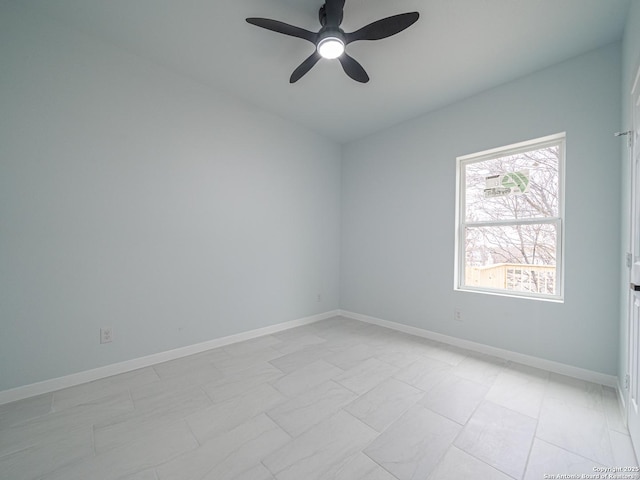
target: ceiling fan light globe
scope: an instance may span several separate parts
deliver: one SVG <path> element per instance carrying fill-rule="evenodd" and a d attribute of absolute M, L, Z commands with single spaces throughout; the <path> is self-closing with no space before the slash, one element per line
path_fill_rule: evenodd
<path fill-rule="evenodd" d="M 344 53 L 345 47 L 344 42 L 339 38 L 331 36 L 326 37 L 319 41 L 317 48 L 318 53 L 324 58 L 329 59 L 334 59 L 340 57 Z"/>

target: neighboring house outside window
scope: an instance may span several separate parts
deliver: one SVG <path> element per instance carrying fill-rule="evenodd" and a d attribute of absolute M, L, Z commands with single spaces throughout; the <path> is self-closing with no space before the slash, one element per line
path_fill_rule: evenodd
<path fill-rule="evenodd" d="M 563 133 L 457 158 L 456 255 L 455 289 L 562 301 L 563 295 L 562 253 L 563 249 L 563 181 L 565 146 L 565 134 Z"/>

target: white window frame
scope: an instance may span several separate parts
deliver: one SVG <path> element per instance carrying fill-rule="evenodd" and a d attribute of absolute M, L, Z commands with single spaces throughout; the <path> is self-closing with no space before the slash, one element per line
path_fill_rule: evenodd
<path fill-rule="evenodd" d="M 530 140 L 471 154 L 461 156 L 456 158 L 456 202 L 455 213 L 456 219 L 455 248 L 454 290 L 512 297 L 558 302 L 564 302 L 564 216 L 565 191 L 564 176 L 566 157 L 566 131 L 556 134 Z M 552 145 L 558 145 L 560 154 L 558 169 L 558 216 L 516 220 L 467 222 L 465 209 L 466 203 L 466 191 L 465 165 L 494 159 L 521 152 L 544 148 Z M 556 295 L 464 285 L 466 260 L 464 233 L 466 227 L 480 227 L 521 225 L 524 224 L 556 224 Z"/>

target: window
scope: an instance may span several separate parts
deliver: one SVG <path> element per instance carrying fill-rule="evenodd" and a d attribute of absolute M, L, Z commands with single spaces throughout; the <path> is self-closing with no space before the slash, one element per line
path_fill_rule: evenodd
<path fill-rule="evenodd" d="M 563 212 L 563 180 L 565 133 L 457 158 L 457 217 L 455 289 L 460 290 L 486 292 L 506 295 L 558 300 L 562 300 L 563 288 L 562 276 Z"/>

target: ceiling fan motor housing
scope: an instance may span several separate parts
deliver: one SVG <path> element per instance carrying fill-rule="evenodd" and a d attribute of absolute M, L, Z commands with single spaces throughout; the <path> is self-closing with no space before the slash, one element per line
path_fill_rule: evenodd
<path fill-rule="evenodd" d="M 317 41 L 317 45 L 319 45 L 324 41 L 329 38 L 336 38 L 344 44 L 346 44 L 344 32 L 340 28 L 334 27 L 336 28 L 330 27 L 323 27 L 318 33 Z"/>
<path fill-rule="evenodd" d="M 322 26 L 326 26 L 327 15 L 326 14 L 326 4 L 324 4 L 320 7 L 319 12 L 319 21 Z M 336 27 L 337 26 L 341 24 L 343 19 L 343 13 L 341 10 Z"/>

